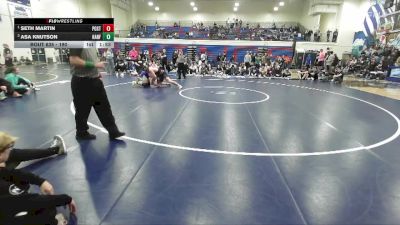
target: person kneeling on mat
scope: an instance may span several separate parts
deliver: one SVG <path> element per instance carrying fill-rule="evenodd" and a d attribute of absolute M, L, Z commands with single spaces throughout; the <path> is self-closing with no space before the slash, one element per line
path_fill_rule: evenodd
<path fill-rule="evenodd" d="M 6 166 L 16 140 L 17 139 L 3 132 L 0 132 L 0 224 L 11 224 L 15 225 L 24 224 L 45 224 L 56 225 L 60 222 L 65 224 L 64 216 L 57 215 L 57 207 L 62 206 L 68 206 L 71 213 L 76 213 L 76 205 L 73 199 L 69 196 L 65 194 L 59 195 L 55 195 L 53 186 L 45 179 L 28 172 L 18 169 L 13 169 Z M 30 185 L 36 185 L 40 187 L 42 194 L 33 193 L 29 193 Z"/>
<path fill-rule="evenodd" d="M 145 68 L 140 74 L 138 78 L 134 81 L 132 82 L 132 86 L 135 87 L 146 87 L 144 88 L 150 87 L 150 85 L 148 69 Z"/>
<path fill-rule="evenodd" d="M 39 91 L 40 89 L 36 87 L 35 87 L 34 83 L 33 83 L 27 79 L 19 75 L 19 68 L 15 67 L 10 67 L 6 69 L 5 74 L 5 79 L 9 82 L 11 83 L 11 87 L 17 92 L 20 94 L 24 94 L 28 92 L 31 88 L 32 89 L 35 91 Z"/>
<path fill-rule="evenodd" d="M 182 89 L 182 85 L 178 84 L 177 82 L 172 80 L 167 74 L 164 68 L 163 67 L 159 67 L 158 69 L 155 67 L 151 67 L 150 69 L 156 74 L 157 78 L 157 82 L 160 86 L 165 80 L 165 83 L 170 84 L 176 85 L 179 88 L 177 89 Z"/>

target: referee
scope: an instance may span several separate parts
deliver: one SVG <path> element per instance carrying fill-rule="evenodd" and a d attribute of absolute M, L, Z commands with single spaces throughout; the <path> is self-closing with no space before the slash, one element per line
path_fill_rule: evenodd
<path fill-rule="evenodd" d="M 119 131 L 115 123 L 114 117 L 112 113 L 111 108 L 103 83 L 99 74 L 98 69 L 104 69 L 105 66 L 103 62 L 99 62 L 96 49 L 92 48 L 83 49 L 70 49 L 70 55 L 69 59 L 71 67 L 71 72 L 72 76 L 71 85 L 73 100 L 76 111 L 75 117 L 76 127 L 76 140 L 91 140 L 96 138 L 95 135 L 88 132 L 89 126 L 88 128 L 87 121 L 92 107 L 93 107 L 101 123 L 107 130 L 111 139 L 115 139 L 126 134 Z"/>

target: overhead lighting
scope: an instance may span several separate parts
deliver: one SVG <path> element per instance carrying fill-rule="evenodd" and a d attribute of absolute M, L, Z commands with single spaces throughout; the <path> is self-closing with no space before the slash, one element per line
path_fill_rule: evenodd
<path fill-rule="evenodd" d="M 279 1 L 279 6 L 284 6 L 285 4 L 285 2 L 281 1 L 280 3 Z"/>
<path fill-rule="evenodd" d="M 160 9 L 157 5 L 155 8 L 155 11 L 159 11 Z"/>
<path fill-rule="evenodd" d="M 235 7 L 238 7 L 240 5 L 239 2 L 236 2 L 235 5 Z"/>
<path fill-rule="evenodd" d="M 272 8 L 275 10 L 273 11 L 278 11 L 279 8 L 277 7 Z"/>
<path fill-rule="evenodd" d="M 149 1 L 148 4 L 149 6 L 153 6 L 155 4 L 151 1 Z"/>
<path fill-rule="evenodd" d="M 193 11 L 198 11 L 198 8 L 197 7 L 193 7 Z"/>
<path fill-rule="evenodd" d="M 237 9 L 239 8 L 235 7 L 233 9 L 235 12 L 239 10 Z"/>
<path fill-rule="evenodd" d="M 191 2 L 190 4 L 192 7 L 195 6 L 195 2 Z"/>

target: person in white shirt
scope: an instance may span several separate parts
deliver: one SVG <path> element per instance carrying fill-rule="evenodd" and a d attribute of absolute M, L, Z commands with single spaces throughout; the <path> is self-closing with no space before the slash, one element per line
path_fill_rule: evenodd
<path fill-rule="evenodd" d="M 204 52 L 202 53 L 200 58 L 201 58 L 202 63 L 205 63 L 207 59 L 207 55 L 206 52 Z"/>
<path fill-rule="evenodd" d="M 246 70 L 249 70 L 251 61 L 252 59 L 250 52 L 247 52 L 245 56 L 244 57 L 244 61 L 246 68 Z"/>

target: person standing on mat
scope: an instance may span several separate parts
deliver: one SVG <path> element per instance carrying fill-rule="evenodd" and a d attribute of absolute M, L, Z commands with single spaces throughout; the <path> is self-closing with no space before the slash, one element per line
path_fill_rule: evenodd
<path fill-rule="evenodd" d="M 89 126 L 88 128 L 87 121 L 92 107 L 93 107 L 102 124 L 108 132 L 111 139 L 115 139 L 126 134 L 120 131 L 117 127 L 111 108 L 103 82 L 99 73 L 98 69 L 104 69 L 104 63 L 98 61 L 97 52 L 95 48 L 88 48 L 86 49 L 70 49 L 70 55 L 69 59 L 71 67 L 71 72 L 72 76 L 71 85 L 73 100 L 76 111 L 75 117 L 76 127 L 76 139 L 81 140 L 91 140 L 96 138 L 95 135 L 88 132 Z"/>
<path fill-rule="evenodd" d="M 186 60 L 182 50 L 180 48 L 178 55 L 178 57 L 176 63 L 177 61 L 177 66 L 178 68 L 177 73 L 178 79 L 181 79 L 181 75 L 183 75 L 183 78 L 186 79 L 186 77 L 185 64 L 184 64 Z"/>

